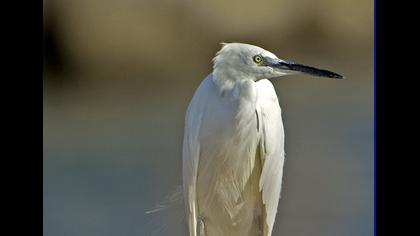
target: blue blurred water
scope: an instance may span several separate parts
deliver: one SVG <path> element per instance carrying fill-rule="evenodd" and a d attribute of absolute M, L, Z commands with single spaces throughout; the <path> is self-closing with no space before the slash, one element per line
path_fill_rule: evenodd
<path fill-rule="evenodd" d="M 156 214 L 149 215 L 145 214 L 181 183 L 181 151 L 183 132 L 183 118 L 189 98 L 193 92 L 187 84 L 167 90 L 143 95 L 126 95 L 123 91 L 110 93 L 114 88 L 104 88 L 102 93 L 94 94 L 73 91 L 64 99 L 57 99 L 55 95 L 45 95 L 44 102 L 44 235 L 102 235 L 185 235 L 186 229 L 181 205 Z M 341 83 L 296 77 L 274 82 L 283 110 L 286 138 L 286 159 L 283 191 L 273 235 L 372 235 L 373 225 L 373 129 L 369 87 L 361 93 L 346 89 L 356 82 L 349 81 Z M 352 97 L 355 92 L 362 98 Z"/>

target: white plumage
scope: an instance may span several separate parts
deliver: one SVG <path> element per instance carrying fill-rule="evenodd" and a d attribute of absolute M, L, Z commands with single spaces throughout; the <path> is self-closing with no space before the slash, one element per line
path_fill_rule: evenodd
<path fill-rule="evenodd" d="M 313 74 L 331 72 L 301 65 L 289 63 L 279 59 L 273 54 L 257 46 L 238 43 L 224 44 L 214 59 L 213 72 L 204 79 L 193 96 L 186 114 L 183 153 L 183 176 L 184 198 L 190 236 L 269 236 L 272 232 L 280 196 L 284 159 L 284 133 L 279 103 L 273 86 L 268 79 L 301 71 Z M 330 73 L 322 76 L 332 77 Z"/>

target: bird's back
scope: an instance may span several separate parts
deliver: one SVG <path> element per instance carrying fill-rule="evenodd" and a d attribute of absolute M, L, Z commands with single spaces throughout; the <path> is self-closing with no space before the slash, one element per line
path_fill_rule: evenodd
<path fill-rule="evenodd" d="M 257 107 L 257 94 L 255 82 L 248 81 L 240 85 L 241 99 L 233 99 L 231 94 L 220 94 L 210 75 L 202 83 L 196 92 L 189 106 L 186 119 L 186 135 L 184 141 L 184 185 L 190 228 L 190 235 L 204 235 L 209 236 L 232 235 L 245 236 L 268 235 L 266 220 L 266 214 L 259 185 L 262 168 L 262 162 L 260 145 L 261 125 L 258 120 Z"/>

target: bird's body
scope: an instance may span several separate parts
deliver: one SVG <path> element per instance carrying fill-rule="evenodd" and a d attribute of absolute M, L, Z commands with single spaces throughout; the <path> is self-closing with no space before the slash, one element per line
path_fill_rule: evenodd
<path fill-rule="evenodd" d="M 262 63 L 270 63 L 278 65 L 285 62 L 279 59 L 273 54 L 261 48 L 246 44 L 233 43 L 226 44 L 214 59 L 214 70 L 202 82 L 192 98 L 186 114 L 183 153 L 183 180 L 187 219 L 191 236 L 267 236 L 271 235 L 280 195 L 284 158 L 284 133 L 280 106 L 273 86 L 268 78 L 277 77 L 289 73 L 267 66 Z"/>

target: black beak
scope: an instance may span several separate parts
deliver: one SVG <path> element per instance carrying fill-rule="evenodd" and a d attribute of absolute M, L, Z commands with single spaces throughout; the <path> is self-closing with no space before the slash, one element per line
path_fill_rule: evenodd
<path fill-rule="evenodd" d="M 280 61 L 273 65 L 274 68 L 277 68 L 282 70 L 300 72 L 320 77 L 325 77 L 330 78 L 341 79 L 345 78 L 343 76 L 338 74 L 331 71 L 326 70 L 313 67 L 294 63 L 284 61 Z"/>

